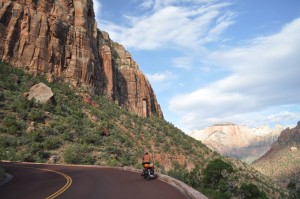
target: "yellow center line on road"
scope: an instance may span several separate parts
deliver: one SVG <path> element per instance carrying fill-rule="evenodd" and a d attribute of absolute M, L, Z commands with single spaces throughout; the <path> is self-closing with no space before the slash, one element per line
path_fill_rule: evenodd
<path fill-rule="evenodd" d="M 53 199 L 60 195 L 61 194 L 65 191 L 71 186 L 72 182 L 72 178 L 69 176 L 61 172 L 51 170 L 45 169 L 40 169 L 42 170 L 51 172 L 56 173 L 62 175 L 65 179 L 66 177 L 67 182 L 63 187 L 56 192 L 51 195 L 45 198 L 48 199 Z"/>
<path fill-rule="evenodd" d="M 50 172 L 58 174 L 64 177 L 67 181 L 65 185 L 60 189 L 51 195 L 45 198 L 48 199 L 53 199 L 57 197 L 65 191 L 71 186 L 72 182 L 72 178 L 66 174 L 58 171 L 47 169 L 37 168 L 25 166 L 15 165 L 11 165 L 9 166 L 17 167 L 33 169 L 40 170 L 48 172 Z"/>

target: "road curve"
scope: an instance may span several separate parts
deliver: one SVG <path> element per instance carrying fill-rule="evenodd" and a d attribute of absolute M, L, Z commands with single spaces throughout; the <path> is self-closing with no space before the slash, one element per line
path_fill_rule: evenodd
<path fill-rule="evenodd" d="M 185 199 L 188 197 L 172 186 L 158 180 L 153 180 L 147 181 L 137 173 L 133 172 L 107 168 L 93 167 L 68 166 L 24 163 L 4 162 L 0 162 L 0 165 L 4 167 L 9 173 L 13 175 L 13 179 L 7 183 L 0 186 L 0 193 L 1 199 L 33 198 L 44 198 L 51 199 L 55 198 L 90 199 L 161 199 Z"/>

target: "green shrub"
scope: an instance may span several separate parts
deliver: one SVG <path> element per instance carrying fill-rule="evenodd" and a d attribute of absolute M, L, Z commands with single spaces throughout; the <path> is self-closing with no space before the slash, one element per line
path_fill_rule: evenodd
<path fill-rule="evenodd" d="M 30 131 L 32 132 L 28 133 L 28 139 L 29 137 L 30 141 L 35 142 L 41 142 L 45 139 L 44 138 L 41 133 L 42 132 L 36 131 Z"/>
<path fill-rule="evenodd" d="M 120 166 L 120 163 L 118 162 L 119 161 L 114 158 L 113 158 L 108 161 L 108 165 L 113 167 Z"/>
<path fill-rule="evenodd" d="M 8 115 L 8 116 L 4 118 L 3 122 L 6 127 L 15 126 L 16 124 L 16 118 L 14 116 Z"/>
<path fill-rule="evenodd" d="M 122 155 L 117 157 L 117 159 L 122 165 L 123 166 L 127 166 L 134 165 L 137 161 L 134 156 L 134 155 L 126 151 L 122 153 Z"/>
<path fill-rule="evenodd" d="M 220 159 L 216 159 L 212 161 L 211 161 L 204 170 L 203 172 L 204 176 L 204 186 L 208 187 L 217 188 L 221 179 L 225 177 L 222 174 L 224 171 L 228 173 L 234 172 L 233 171 L 233 167 L 228 163 Z"/>
<path fill-rule="evenodd" d="M 165 152 L 169 152 L 170 150 L 170 146 L 168 142 L 165 142 L 163 146 L 164 153 Z"/>
<path fill-rule="evenodd" d="M 96 161 L 95 158 L 90 155 L 86 155 L 83 159 L 83 163 L 82 161 L 83 164 L 91 165 L 95 164 Z"/>
<path fill-rule="evenodd" d="M 13 116 L 11 115 L 6 116 L 3 120 L 3 122 L 6 128 L 6 132 L 10 134 L 18 134 L 18 131 L 22 131 L 26 128 L 26 124 L 23 122 L 25 121 L 19 120 Z"/>
<path fill-rule="evenodd" d="M 40 122 L 44 120 L 46 116 L 45 117 L 45 113 L 44 110 L 38 109 L 32 109 L 29 114 L 29 119 L 36 122 Z"/>
<path fill-rule="evenodd" d="M 243 197 L 243 198 L 248 199 L 267 199 L 267 197 L 265 193 L 260 191 L 257 186 L 251 183 L 249 184 L 243 183 L 240 189 L 242 193 Z"/>
<path fill-rule="evenodd" d="M 293 190 L 296 189 L 296 182 L 292 180 L 288 183 L 287 187 L 289 190 Z"/>
<path fill-rule="evenodd" d="M 74 164 L 81 163 L 82 161 L 83 155 L 79 147 L 80 146 L 73 144 L 75 145 L 71 145 L 67 147 L 66 147 L 63 153 L 63 158 L 66 163 L 70 163 Z"/>
<path fill-rule="evenodd" d="M 100 135 L 98 133 L 89 131 L 86 133 L 84 133 L 80 139 L 80 141 L 83 145 L 84 143 L 88 144 L 94 144 L 99 143 L 99 142 L 101 139 Z"/>
<path fill-rule="evenodd" d="M 5 101 L 5 97 L 3 93 L 1 91 L 0 96 L 0 102 L 1 102 Z"/>
<path fill-rule="evenodd" d="M 90 150 L 88 146 L 86 145 L 74 144 L 66 147 L 63 153 L 63 158 L 66 163 L 77 164 L 93 164 L 96 162 L 94 158 L 89 154 L 88 153 Z"/>
<path fill-rule="evenodd" d="M 0 160 L 9 160 L 9 161 L 17 159 L 15 157 L 15 153 L 16 153 L 15 149 L 11 147 L 6 147 L 4 148 L 0 147 Z"/>
<path fill-rule="evenodd" d="M 26 112 L 26 113 L 30 111 L 32 107 L 33 109 L 34 105 L 34 102 L 35 104 L 34 100 L 27 100 L 26 98 L 22 97 L 18 99 L 19 100 L 14 101 L 12 105 L 13 105 L 12 108 L 13 109 L 17 112 L 19 113 Z"/>
<path fill-rule="evenodd" d="M 52 137 L 46 137 L 44 142 L 43 145 L 46 150 L 53 150 L 58 148 L 62 145 L 61 144 L 60 140 L 56 137 L 50 136 Z"/>
<path fill-rule="evenodd" d="M 289 199 L 299 199 L 300 197 L 300 188 L 293 190 L 290 191 L 289 195 Z"/>
<path fill-rule="evenodd" d="M 17 138 L 15 136 L 7 135 L 0 135 L 0 148 L 4 148 L 3 149 L 10 147 L 13 147 L 17 145 Z"/>

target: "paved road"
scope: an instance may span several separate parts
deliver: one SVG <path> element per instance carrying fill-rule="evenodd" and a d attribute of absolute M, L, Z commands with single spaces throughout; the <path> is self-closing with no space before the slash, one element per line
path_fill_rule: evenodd
<path fill-rule="evenodd" d="M 137 173 L 133 172 L 114 169 L 91 167 L 69 166 L 54 165 L 0 162 L 0 165 L 5 167 L 7 171 L 13 175 L 13 179 L 7 183 L 0 186 L 0 199 L 7 199 L 28 198 L 32 199 L 39 198 L 45 198 L 50 199 L 54 198 L 91 199 L 175 199 L 186 199 L 187 197 L 182 193 L 173 187 L 158 180 L 153 180 L 147 181 Z"/>

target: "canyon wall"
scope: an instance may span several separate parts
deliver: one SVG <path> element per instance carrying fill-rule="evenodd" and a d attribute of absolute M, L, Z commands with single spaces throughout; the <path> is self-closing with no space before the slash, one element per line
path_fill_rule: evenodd
<path fill-rule="evenodd" d="M 54 81 L 58 78 L 63 79 L 75 87 L 80 85 L 86 88 L 90 93 L 103 94 L 120 105 L 139 116 L 148 117 L 155 115 L 163 118 L 163 114 L 157 100 L 153 90 L 149 82 L 129 53 L 123 46 L 115 42 L 110 39 L 108 33 L 99 30 L 96 23 L 92 0 L 0 0 L 0 60 L 10 64 L 16 67 L 23 68 L 34 75 L 45 75 L 49 81 Z"/>
<path fill-rule="evenodd" d="M 270 149 L 261 157 L 252 164 L 253 167 L 265 175 L 277 180 L 283 187 L 286 187 L 288 183 L 292 181 L 296 183 L 298 188 L 300 187 L 300 122 L 298 122 L 296 127 L 292 128 L 287 128 L 283 130 L 278 138 L 272 145 Z"/>

